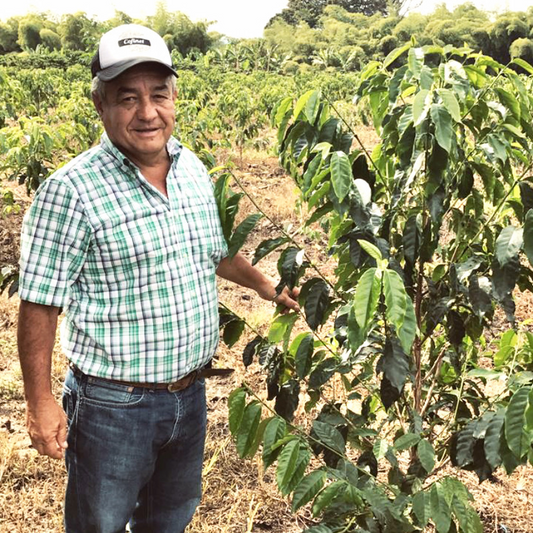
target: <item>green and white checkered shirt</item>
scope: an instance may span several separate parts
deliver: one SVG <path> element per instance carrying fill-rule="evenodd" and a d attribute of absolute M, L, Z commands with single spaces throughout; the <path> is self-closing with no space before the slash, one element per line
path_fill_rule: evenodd
<path fill-rule="evenodd" d="M 104 133 L 100 145 L 80 155 L 55 173 L 43 183 L 24 219 L 21 252 L 20 298 L 34 303 L 62 307 L 65 313 L 61 329 L 62 346 L 67 356 L 82 372 L 94 376 L 134 382 L 171 382 L 206 364 L 214 354 L 218 343 L 218 308 L 215 269 L 227 252 L 211 182 L 205 168 L 195 155 L 173 138 L 168 141 L 167 150 L 171 158 L 171 167 L 167 179 L 168 198 L 146 181 L 139 171 L 110 141 Z"/>

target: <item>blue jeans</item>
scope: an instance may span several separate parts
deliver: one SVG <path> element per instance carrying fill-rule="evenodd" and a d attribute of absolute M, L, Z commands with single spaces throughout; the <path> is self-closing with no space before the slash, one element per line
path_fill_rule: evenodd
<path fill-rule="evenodd" d="M 201 499 L 201 477 L 206 425 L 205 383 L 200 379 L 184 390 L 172 393 L 167 391 L 132 387 L 76 374 L 69 370 L 64 385 L 63 404 L 69 420 L 68 447 L 66 454 L 68 479 L 65 502 L 65 527 L 67 533 L 123 533 L 129 521 L 132 533 L 183 533 Z"/>

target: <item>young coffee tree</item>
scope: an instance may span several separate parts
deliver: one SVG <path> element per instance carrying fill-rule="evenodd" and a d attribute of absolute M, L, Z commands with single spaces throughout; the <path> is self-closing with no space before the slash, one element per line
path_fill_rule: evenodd
<path fill-rule="evenodd" d="M 293 511 L 309 503 L 315 520 L 306 533 L 399 532 L 421 531 L 431 522 L 439 533 L 483 531 L 481 521 L 472 506 L 470 493 L 458 479 L 442 471 L 447 463 L 476 472 L 480 480 L 488 479 L 501 464 L 510 474 L 519 464 L 533 460 L 533 335 L 515 329 L 514 291 L 533 287 L 533 183 L 530 156 L 533 140 L 533 99 L 527 85 L 533 68 L 519 59 L 506 66 L 468 49 L 406 46 L 391 53 L 383 63 L 373 62 L 364 69 L 354 93 L 356 102 L 365 102 L 381 142 L 372 149 L 364 146 L 318 91 L 309 91 L 295 103 L 288 97 L 279 104 L 273 120 L 279 131 L 280 160 L 296 182 L 311 213 L 307 225 L 318 222 L 329 232 L 329 251 L 337 261 L 334 276 L 325 277 L 303 249 L 286 234 L 260 244 L 254 262 L 278 248 L 282 250 L 278 264 L 280 288 L 301 285 L 301 313 L 277 316 L 266 338 L 258 335 L 244 349 L 245 366 L 257 358 L 267 371 L 267 398 L 244 383 L 229 399 L 230 425 L 240 456 L 253 456 L 261 446 L 265 469 L 276 463 L 276 480 L 282 495 L 291 495 Z M 229 194 L 227 175 L 217 188 L 226 234 L 236 251 L 256 220 L 248 219 L 232 232 L 232 224 L 241 194 Z M 244 329 L 245 321 L 223 309 L 224 341 L 233 345 Z M 511 329 L 491 344 L 486 338 L 496 313 L 505 313 Z M 486 383 L 496 377 L 506 385 L 498 395 L 487 394 Z M 302 333 L 291 335 L 296 323 Z"/>

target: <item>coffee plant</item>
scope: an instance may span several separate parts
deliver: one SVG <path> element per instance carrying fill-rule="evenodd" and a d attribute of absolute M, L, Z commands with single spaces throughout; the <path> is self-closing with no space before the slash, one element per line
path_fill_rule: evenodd
<path fill-rule="evenodd" d="M 287 58 L 272 48 L 235 49 L 188 61 L 178 79 L 177 134 L 216 172 L 213 148 L 250 145 L 270 114 L 277 133 L 280 161 L 297 185 L 310 214 L 304 226 L 327 231 L 328 251 L 337 264 L 333 274 L 324 274 L 295 236 L 285 232 L 258 245 L 253 263 L 278 251 L 279 289 L 300 285 L 301 314 L 276 315 L 266 337 L 256 331 L 242 354 L 245 367 L 256 361 L 265 368 L 267 392 L 253 390 L 246 382 L 230 396 L 230 426 L 241 456 L 253 456 L 260 448 L 265 468 L 274 468 L 280 493 L 291 497 L 294 512 L 305 506 L 313 516 L 306 533 L 422 531 L 431 523 L 439 533 L 483 531 L 469 493 L 447 465 L 475 471 L 480 480 L 490 480 L 501 466 L 510 474 L 517 466 L 533 460 L 533 336 L 516 320 L 513 294 L 533 288 L 533 179 L 530 157 L 533 139 L 531 66 L 518 58 L 507 66 L 471 50 L 408 45 L 357 73 L 301 72 L 291 78 L 278 74 Z M 56 168 L 96 142 L 101 131 L 91 100 L 87 65 L 39 65 L 39 71 L 6 64 L 0 70 L 0 169 L 2 180 L 16 180 L 32 192 Z M 239 204 L 245 193 L 232 173 L 222 173 L 214 187 L 231 256 L 237 252 L 264 213 L 252 214 L 236 225 Z M 246 330 L 247 322 L 225 307 L 221 311 L 222 339 L 232 347 Z M 364 146 L 354 128 L 360 122 L 373 124 L 381 140 L 375 147 Z M 1 264 L 0 291 L 16 292 L 17 266 Z M 490 326 L 499 315 L 506 315 L 510 328 L 495 338 Z M 9 189 L 1 189 L 4 216 L 18 208 Z M 490 392 L 491 382 L 500 384 L 498 395 Z"/>
<path fill-rule="evenodd" d="M 334 275 L 325 276 L 300 244 L 288 234 L 261 243 L 255 252 L 254 263 L 277 249 L 280 289 L 300 286 L 301 313 L 277 315 L 265 337 L 256 333 L 243 352 L 245 367 L 256 361 L 266 370 L 266 395 L 245 383 L 229 397 L 229 424 L 241 457 L 254 456 L 261 447 L 264 468 L 274 467 L 279 491 L 292 499 L 293 512 L 307 505 L 314 518 L 305 533 L 392 533 L 422 531 L 431 523 L 438 533 L 484 531 L 469 492 L 446 465 L 474 471 L 481 481 L 491 479 L 499 466 L 511 473 L 521 464 L 533 461 L 533 335 L 516 323 L 514 293 L 533 289 L 533 180 L 530 155 L 533 145 L 533 98 L 529 88 L 533 67 L 519 59 L 506 66 L 471 50 L 432 46 L 417 48 L 410 44 L 365 67 L 353 89 L 354 101 L 366 111 L 381 140 L 375 147 L 366 147 L 326 96 L 312 89 L 295 101 L 290 96 L 280 102 L 272 119 L 278 131 L 280 161 L 297 184 L 310 213 L 306 226 L 318 223 L 327 230 L 330 254 L 337 260 Z M 235 253 L 259 216 L 231 229 L 242 193 L 230 192 L 227 175 L 217 183 L 217 195 L 227 238 Z M 247 323 L 227 308 L 220 310 L 224 342 L 235 345 Z M 510 327 L 499 338 L 490 337 L 494 316 L 505 315 Z M 491 395 L 487 384 L 494 379 L 503 384 L 501 392 Z"/>

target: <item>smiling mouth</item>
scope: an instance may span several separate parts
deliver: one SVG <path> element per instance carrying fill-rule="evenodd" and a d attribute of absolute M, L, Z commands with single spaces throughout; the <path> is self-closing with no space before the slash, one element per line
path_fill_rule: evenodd
<path fill-rule="evenodd" d="M 134 129 L 135 133 L 142 135 L 150 135 L 158 132 L 159 130 L 159 128 L 146 128 L 142 129 Z"/>

